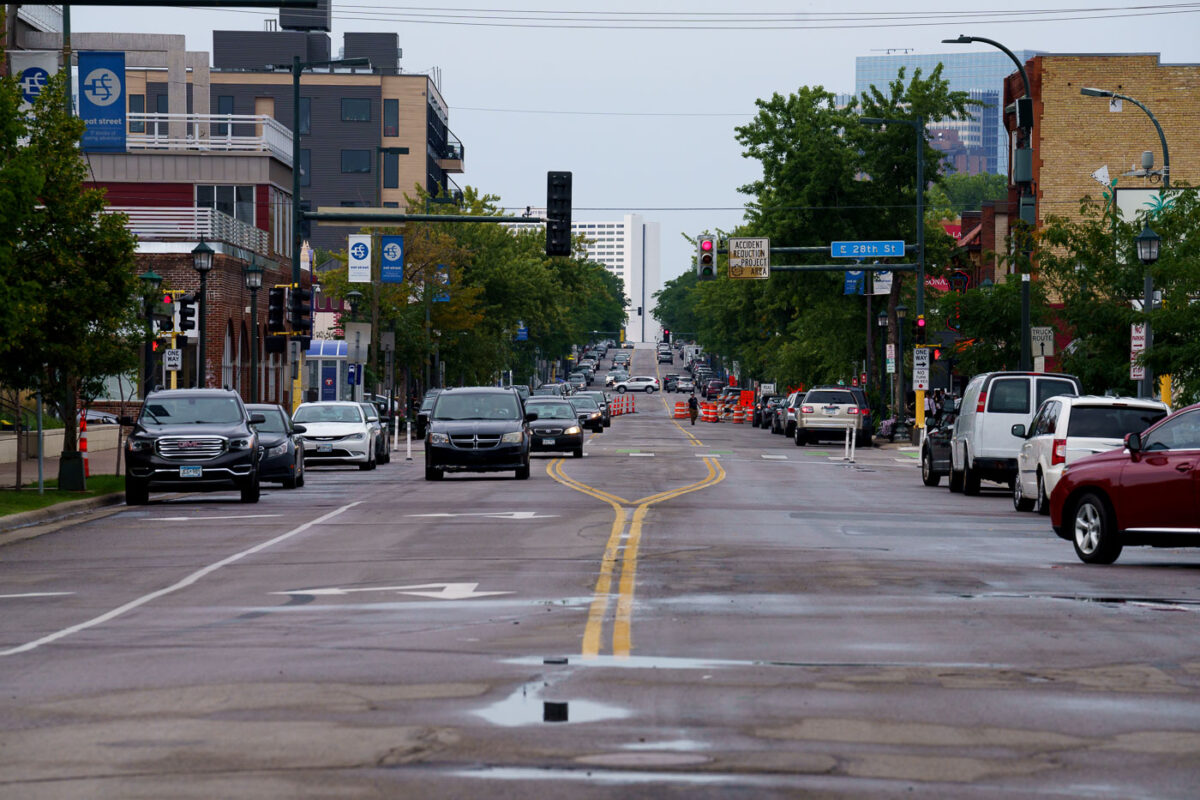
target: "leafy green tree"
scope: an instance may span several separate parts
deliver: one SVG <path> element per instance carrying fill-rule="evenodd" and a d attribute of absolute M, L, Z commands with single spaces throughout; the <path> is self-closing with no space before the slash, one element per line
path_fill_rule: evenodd
<path fill-rule="evenodd" d="M 926 202 L 932 214 L 948 219 L 955 219 L 965 211 L 981 209 L 984 201 L 998 201 L 1006 198 L 1008 190 L 1007 176 L 989 173 L 982 173 L 974 175 L 951 173 L 944 176 L 927 191 Z"/>

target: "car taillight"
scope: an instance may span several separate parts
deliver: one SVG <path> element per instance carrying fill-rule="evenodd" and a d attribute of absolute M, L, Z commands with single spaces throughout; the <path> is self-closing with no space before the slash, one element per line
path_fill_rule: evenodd
<path fill-rule="evenodd" d="M 984 413 L 987 394 L 986 391 L 981 391 L 978 399 L 976 411 L 978 413 Z"/>
<path fill-rule="evenodd" d="M 858 411 L 857 407 L 851 407 L 847 409 L 847 413 L 850 415 L 855 415 L 859 412 Z"/>
<path fill-rule="evenodd" d="M 1066 439 L 1054 439 L 1051 455 L 1051 465 L 1065 464 L 1066 459 Z"/>
<path fill-rule="evenodd" d="M 801 411 L 802 413 L 809 414 L 813 413 L 813 406 L 802 406 Z"/>

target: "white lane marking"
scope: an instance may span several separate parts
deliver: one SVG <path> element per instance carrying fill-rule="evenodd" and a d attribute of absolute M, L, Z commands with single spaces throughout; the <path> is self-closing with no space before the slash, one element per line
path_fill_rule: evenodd
<path fill-rule="evenodd" d="M 539 514 L 532 511 L 515 511 L 511 512 L 475 512 L 453 513 L 446 512 L 425 514 L 411 514 L 406 516 L 412 518 L 437 518 L 460 517 L 470 517 L 474 516 L 501 519 L 521 520 L 558 517 L 558 515 Z"/>
<path fill-rule="evenodd" d="M 33 593 L 11 594 L 4 595 L 0 595 L 0 599 L 10 599 L 36 597 L 48 597 L 73 595 L 75 592 L 37 592 Z"/>
<path fill-rule="evenodd" d="M 176 522 L 183 522 L 217 520 L 240 519 L 265 518 L 280 517 L 282 514 L 250 514 L 248 515 L 208 516 L 184 517 L 142 518 L 141 521 L 156 522 L 163 522 L 167 521 Z"/>
<path fill-rule="evenodd" d="M 761 457 L 768 460 L 786 460 L 789 458 L 785 455 L 780 455 L 762 454 Z"/>
<path fill-rule="evenodd" d="M 58 631 L 33 641 L 5 650 L 0 650 L 0 656 L 14 655 L 25 652 L 107 622 L 148 603 L 196 583 L 202 578 L 245 557 L 265 550 L 328 520 L 363 502 L 355 501 L 303 524 L 292 530 L 200 569 L 172 585 L 145 595 L 90 620 Z"/>
<path fill-rule="evenodd" d="M 636 453 L 628 453 L 629 456 L 634 457 L 653 457 L 656 455 L 653 453 L 643 453 L 640 452 Z"/>
<path fill-rule="evenodd" d="M 919 466 L 919 462 L 914 459 L 910 458 L 893 458 L 894 461 L 898 463 L 915 466 Z"/>
<path fill-rule="evenodd" d="M 345 589 L 337 587 L 272 592 L 271 594 L 284 595 L 335 596 L 344 595 L 348 593 L 394 591 L 398 593 L 447 600 L 467 599 L 476 597 L 511 594 L 511 591 L 474 591 L 479 584 L 475 583 L 438 583 L 404 586 L 387 586 L 352 588 Z M 435 589 L 439 591 L 413 591 Z"/>

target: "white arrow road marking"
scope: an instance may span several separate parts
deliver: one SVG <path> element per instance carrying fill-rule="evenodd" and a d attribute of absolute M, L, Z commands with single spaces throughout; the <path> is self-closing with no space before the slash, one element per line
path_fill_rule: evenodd
<path fill-rule="evenodd" d="M 270 594 L 285 595 L 334 596 L 358 592 L 391 592 L 447 600 L 468 599 L 478 597 L 511 594 L 511 591 L 474 591 L 479 584 L 475 583 L 437 583 L 403 586 L 387 586 L 352 588 L 333 587 L 275 592 Z M 436 588 L 440 591 L 413 591 L 416 590 L 427 590 Z"/>
<path fill-rule="evenodd" d="M 244 519 L 278 517 L 282 514 L 251 514 L 249 515 L 207 516 L 184 517 L 142 518 L 143 521 L 154 522 L 170 521 L 175 522 L 205 521 L 212 520 Z"/>
<path fill-rule="evenodd" d="M 786 460 L 789 458 L 785 455 L 762 454 L 762 459 L 773 460 Z"/>
<path fill-rule="evenodd" d="M 476 516 L 503 519 L 519 520 L 556 517 L 559 515 L 548 515 L 530 511 L 516 511 L 512 512 L 480 512 L 413 514 L 405 515 L 414 518 L 434 518 L 467 517 Z"/>
<path fill-rule="evenodd" d="M 0 599 L 26 598 L 29 597 L 48 597 L 73 595 L 75 592 L 42 592 L 38 593 L 30 593 L 16 594 L 0 595 Z"/>

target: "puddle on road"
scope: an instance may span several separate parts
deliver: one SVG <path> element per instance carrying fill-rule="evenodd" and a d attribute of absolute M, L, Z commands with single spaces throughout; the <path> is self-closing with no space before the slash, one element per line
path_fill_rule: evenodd
<path fill-rule="evenodd" d="M 512 727 L 542 723 L 564 724 L 569 723 L 592 722 L 628 718 L 631 714 L 630 710 L 586 700 L 545 700 L 542 695 L 546 687 L 544 681 L 535 681 L 520 686 L 508 697 L 474 713 L 492 724 L 504 727 Z"/>

